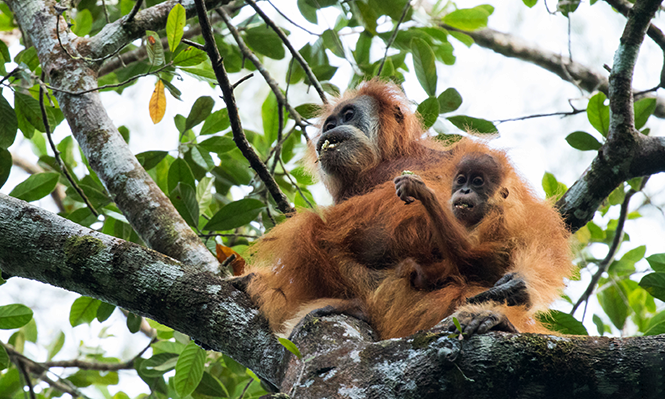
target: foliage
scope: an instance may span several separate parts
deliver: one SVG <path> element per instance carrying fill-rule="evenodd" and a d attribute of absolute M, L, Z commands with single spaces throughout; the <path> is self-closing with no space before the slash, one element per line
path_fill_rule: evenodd
<path fill-rule="evenodd" d="M 149 150 L 135 155 L 193 230 L 202 236 L 211 250 L 218 242 L 241 255 L 254 239 L 283 219 L 262 181 L 256 177 L 233 141 L 228 113 L 221 100 L 207 96 L 198 97 L 186 116 L 177 114 L 172 122 L 163 120 L 167 104 L 180 99 L 184 89 L 177 79 L 184 74 L 215 85 L 216 77 L 204 51 L 181 40 L 198 22 L 194 19 L 186 20 L 184 7 L 179 4 L 172 9 L 163 30 L 146 32 L 143 42 L 147 55 L 100 78 L 100 85 L 114 85 L 148 72 L 154 76 L 141 78 L 156 80 L 147 115 L 136 114 L 179 132 L 177 152 Z M 472 31 L 486 27 L 495 8 L 485 5 L 466 9 L 450 3 L 431 15 L 427 23 L 408 11 L 400 22 L 406 0 L 359 0 L 352 2 L 298 0 L 296 12 L 314 24 L 323 16 L 338 15 L 334 25 L 298 50 L 328 94 L 344 91 L 330 82 L 345 61 L 353 65 L 352 85 L 375 76 L 381 67 L 380 76 L 402 84 L 405 74 L 413 73 L 428 98 L 416 105 L 424 124 L 439 133 L 440 140 L 455 140 L 441 128 L 444 123 L 482 135 L 498 133 L 496 124 L 488 120 L 457 113 L 464 100 L 453 86 L 442 91 L 438 71 L 456 63 L 455 49 L 474 42 L 459 30 Z M 30 176 L 11 190 L 11 196 L 33 202 L 54 192 L 59 184 L 66 189 L 61 214 L 69 219 L 115 237 L 141 243 L 108 192 L 70 136 L 56 145 L 66 169 L 76 171 L 70 181 L 48 147 L 38 96 L 41 68 L 34 47 L 24 48 L 12 58 L 5 44 L 0 40 L 0 149 L 0 187 L 7 181 L 13 159 L 8 149 L 17 142 L 30 142 L 44 171 Z M 149 320 L 156 334 L 148 352 L 126 367 L 135 371 L 155 398 L 257 397 L 265 393 L 255 375 L 225 355 L 204 351 L 186 336 Z M 634 245 L 626 233 L 621 245 L 635 248 L 610 262 L 597 287 L 597 298 L 605 315 L 592 315 L 599 333 L 657 334 L 665 332 L 665 312 L 659 311 L 665 296 L 665 253 L 646 257 L 650 269 L 635 266 L 645 258 L 646 247 Z M 306 209 L 316 205 L 310 190 L 314 182 L 299 163 L 305 147 L 305 134 L 287 111 L 282 121 L 278 116 L 282 106 L 273 93 L 254 100 L 263 131 L 244 130 L 252 147 L 274 172 L 275 181 L 291 203 Z M 296 88 L 312 84 L 301 65 L 293 61 L 279 36 L 255 15 L 237 23 L 246 44 L 268 66 L 271 60 L 290 62 L 287 75 L 280 77 Z M 131 12 L 133 1 L 105 2 L 84 1 L 64 13 L 76 36 L 95 36 L 106 25 L 105 12 L 113 22 Z M 609 107 L 604 93 L 592 95 L 586 108 L 588 124 L 566 137 L 571 147 L 581 151 L 597 151 L 603 144 L 609 130 Z M 590 222 L 575 234 L 579 268 L 594 271 L 602 262 L 591 254 L 610 247 L 620 222 L 614 218 L 605 225 Z M 0 329 L 16 330 L 6 344 L 21 353 L 24 341 L 36 341 L 37 326 L 32 319 L 32 311 L 22 304 L 0 305 Z M 117 371 L 107 372 L 82 367 L 69 369 L 63 375 L 72 390 L 93 385 L 105 398 L 127 398 L 122 390 L 111 397 L 107 388 L 118 383 Z M 73 326 L 106 321 L 116 307 L 94 299 L 81 296 L 72 304 L 68 322 Z M 255 71 L 257 67 L 246 60 L 232 36 L 218 33 L 226 28 L 220 23 L 215 36 L 225 67 L 231 73 Z M 22 381 L 6 350 L 0 346 L 0 398 L 23 398 Z M 557 311 L 543 319 L 564 333 L 586 334 L 586 328 L 572 316 Z M 640 182 L 632 181 L 616 189 L 599 210 L 603 216 L 620 207 L 629 190 L 640 189 Z M 654 98 L 635 102 L 635 126 L 648 135 L 647 121 L 657 107 Z M 547 197 L 559 198 L 567 187 L 548 172 L 541 183 Z M 47 121 L 51 131 L 65 119 L 50 90 L 51 103 L 46 105 Z M 16 29 L 14 16 L 5 4 L 0 4 L 0 32 Z M 113 364 L 121 362 L 101 353 L 81 354 L 80 360 Z M 65 337 L 60 334 L 48 347 L 49 360 L 61 351 Z M 311 103 L 292 104 L 304 119 L 314 116 Z M 129 314 L 126 323 L 131 332 L 140 331 L 142 318 Z M 73 186 L 77 185 L 101 216 L 96 218 Z M 39 398 L 59 397 L 62 393 L 53 387 L 40 391 Z M 137 80 L 107 90 L 121 92 Z M 299 356 L 298 349 L 287 339 L 282 343 Z M 125 142 L 131 139 L 131 131 L 121 128 Z M 391 48 L 385 61 L 380 56 L 388 43 Z M 564 16 L 574 12 L 577 6 L 560 10 Z M 122 53 L 136 51 L 136 45 L 131 43 Z M 525 7 L 534 7 L 536 0 L 524 0 Z M 352 31 L 358 41 L 344 39 Z M 146 2 L 150 7 L 163 1 L 155 0 Z M 201 37 L 188 38 L 201 45 Z M 241 199 L 231 191 L 245 193 Z M 629 218 L 642 217 L 634 211 Z"/>

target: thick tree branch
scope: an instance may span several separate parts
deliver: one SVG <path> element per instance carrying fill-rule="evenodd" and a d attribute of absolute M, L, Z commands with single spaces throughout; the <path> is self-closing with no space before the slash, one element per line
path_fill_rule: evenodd
<path fill-rule="evenodd" d="M 595 70 L 573 61 L 569 58 L 553 52 L 545 50 L 537 45 L 525 41 L 518 37 L 491 29 L 484 29 L 476 31 L 464 31 L 442 24 L 445 29 L 461 32 L 472 37 L 477 45 L 487 48 L 507 57 L 519 59 L 523 61 L 532 63 L 559 76 L 562 80 L 570 82 L 588 92 L 600 91 L 609 95 L 609 81 L 604 72 L 599 70 Z M 656 98 L 657 104 L 654 116 L 665 119 L 665 99 L 657 97 L 651 94 L 643 94 L 640 98 Z"/>
<path fill-rule="evenodd" d="M 610 124 L 606 142 L 601 148 L 591 165 L 556 204 L 573 232 L 583 226 L 589 221 L 604 198 L 623 181 L 641 175 L 634 172 L 643 172 L 647 167 L 635 167 L 641 163 L 648 164 L 653 173 L 665 170 L 665 158 L 654 159 L 654 155 L 661 155 L 665 152 L 662 138 L 650 139 L 637 132 L 634 126 L 633 107 L 633 100 L 631 88 L 632 77 L 639 50 L 651 21 L 662 0 L 644 0 L 636 3 L 630 14 L 615 55 L 609 81 L 610 117 Z M 649 155 L 646 159 L 639 158 L 642 155 Z"/>
<path fill-rule="evenodd" d="M 245 294 L 234 287 L 231 281 L 222 279 L 214 274 L 176 261 L 150 249 L 99 233 L 19 200 L 0 194 L 0 269 L 6 273 L 39 281 L 99 299 L 152 319 L 189 335 L 212 349 L 225 353 L 248 367 L 271 383 L 276 384 L 280 381 L 284 349 L 272 334 L 267 323 Z"/>
<path fill-rule="evenodd" d="M 140 38 L 144 35 L 146 30 L 159 30 L 165 28 L 169 11 L 178 3 L 182 4 L 186 11 L 187 18 L 195 17 L 196 13 L 194 5 L 194 0 L 169 0 L 138 12 L 134 18 L 130 21 L 126 21 L 122 18 L 110 24 L 105 25 L 103 29 L 93 37 L 85 42 L 85 48 L 78 49 L 86 56 L 93 58 L 102 58 L 113 53 L 133 41 Z M 231 0 L 210 0 L 205 3 L 211 9 L 230 3 Z"/>
<path fill-rule="evenodd" d="M 294 208 L 290 205 L 286 196 L 282 193 L 273 176 L 271 175 L 266 166 L 251 147 L 245 136 L 241 125 L 240 118 L 233 93 L 233 89 L 225 69 L 214 39 L 204 2 L 201 0 L 196 0 L 197 11 L 202 30 L 202 34 L 206 44 L 206 50 L 221 89 L 223 94 L 223 98 L 226 104 L 232 129 L 234 141 L 266 187 L 275 201 L 278 208 L 282 213 L 287 214 L 294 212 Z M 228 23 L 226 16 L 225 11 L 220 9 L 220 16 Z"/>
<path fill-rule="evenodd" d="M 152 248 L 188 264 L 195 265 L 209 271 L 219 271 L 219 263 L 182 218 L 168 199 L 141 166 L 108 116 L 97 92 L 80 95 L 73 95 L 57 90 L 55 95 L 75 137 L 94 170 L 119 208 L 142 239 Z M 55 33 L 56 10 L 37 0 L 11 0 L 7 2 L 11 6 L 19 23 L 30 37 L 37 51 L 43 70 L 53 86 L 72 92 L 80 92 L 98 87 L 95 72 L 82 60 L 71 60 L 59 45 Z M 70 46 L 79 40 L 61 32 L 65 46 Z M 142 12 L 137 15 L 137 21 L 142 16 Z"/>

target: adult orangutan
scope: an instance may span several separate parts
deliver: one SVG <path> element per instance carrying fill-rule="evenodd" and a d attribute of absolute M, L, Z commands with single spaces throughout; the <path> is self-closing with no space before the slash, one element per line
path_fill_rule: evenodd
<path fill-rule="evenodd" d="M 509 320 L 521 330 L 528 328 L 531 318 L 530 310 L 549 305 L 569 269 L 567 235 L 556 212 L 536 198 L 517 176 L 503 154 L 476 143 L 461 144 L 449 151 L 427 137 L 402 92 L 394 85 L 371 80 L 324 110 L 321 134 L 310 154 L 310 161 L 320 172 L 336 203 L 320 212 L 302 212 L 276 227 L 255 246 L 251 263 L 255 264 L 248 290 L 276 332 L 285 332 L 284 323 L 318 307 L 326 306 L 367 319 L 382 338 L 402 336 L 433 326 L 460 306 L 470 317 L 462 319 L 479 332 L 495 327 L 511 330 L 499 303 L 486 301 L 497 296 L 478 297 L 481 305 L 464 305 L 466 299 L 490 289 L 507 272 L 526 281 L 531 307 L 524 305 L 505 309 Z M 511 193 L 498 207 L 489 206 L 478 225 L 471 227 L 460 224 L 444 206 L 450 199 L 452 172 L 466 153 L 484 153 L 500 164 L 502 185 Z M 393 180 L 404 170 L 413 170 L 433 197 L 425 201 L 418 190 L 407 190 L 405 195 L 420 199 L 419 203 L 407 205 L 396 195 Z M 438 213 L 425 209 L 436 204 L 444 210 Z M 534 227 L 533 220 L 546 223 L 542 228 Z M 494 196 L 501 196 L 503 189 L 494 189 Z M 534 219 L 523 218 L 529 213 Z"/>

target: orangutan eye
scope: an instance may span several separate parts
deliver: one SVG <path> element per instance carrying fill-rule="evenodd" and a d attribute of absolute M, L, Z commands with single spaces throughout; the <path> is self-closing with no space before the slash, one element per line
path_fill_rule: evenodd
<path fill-rule="evenodd" d="M 464 175 L 458 175 L 456 179 L 456 184 L 460 186 L 465 184 L 466 183 L 466 179 Z"/>
<path fill-rule="evenodd" d="M 472 180 L 472 184 L 475 186 L 482 186 L 484 182 L 483 178 L 479 176 L 477 177 L 476 177 Z"/>
<path fill-rule="evenodd" d="M 353 108 L 350 108 L 346 110 L 343 115 L 343 121 L 346 123 L 352 120 L 355 115 L 355 112 Z"/>

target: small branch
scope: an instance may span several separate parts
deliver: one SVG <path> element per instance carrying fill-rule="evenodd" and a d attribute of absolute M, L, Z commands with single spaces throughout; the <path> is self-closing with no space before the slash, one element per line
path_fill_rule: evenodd
<path fill-rule="evenodd" d="M 294 58 L 297 60 L 305 72 L 312 85 L 314 86 L 324 105 L 328 103 L 326 95 L 318 80 L 313 73 L 306 62 L 301 55 L 292 45 L 284 33 L 257 5 L 253 0 L 245 0 L 245 2 L 251 6 L 261 17 L 265 22 L 280 38 L 289 50 Z M 227 21 L 227 27 L 229 24 Z"/>
<path fill-rule="evenodd" d="M 161 67 L 156 70 L 140 74 L 126 80 L 120 83 L 114 84 L 109 84 L 86 90 L 78 92 L 73 92 L 44 84 L 44 86 L 54 91 L 59 91 L 71 95 L 77 96 L 96 91 L 123 86 L 129 83 L 142 77 L 153 75 L 158 73 L 167 68 L 172 66 L 172 62 L 171 62 Z"/>
<path fill-rule="evenodd" d="M 240 119 L 232 87 L 225 69 L 220 55 L 216 46 L 211 26 L 207 15 L 207 11 L 203 0 L 195 0 L 198 16 L 206 46 L 206 50 L 211 62 L 214 71 L 223 94 L 223 98 L 226 104 L 233 133 L 234 141 L 257 174 L 266 186 L 276 203 L 281 212 L 288 214 L 294 212 L 286 197 L 281 191 L 266 166 L 260 159 L 256 153 L 249 144 L 242 128 Z M 219 10 L 222 14 L 222 18 L 226 17 L 224 10 Z"/>
<path fill-rule="evenodd" d="M 252 73 L 248 73 L 250 74 L 246 75 L 238 80 L 237 82 L 232 85 L 232 89 L 234 90 L 241 84 L 254 76 L 254 74 Z"/>
<path fill-rule="evenodd" d="M 498 120 L 492 121 L 498 124 L 506 122 L 519 121 L 532 119 L 536 118 L 556 116 L 566 117 L 567 116 L 572 116 L 581 113 L 586 112 L 586 108 L 584 109 L 575 109 L 574 107 L 573 111 L 562 112 L 558 112 L 543 114 L 537 114 L 514 118 Z"/>
<path fill-rule="evenodd" d="M 290 105 L 282 93 L 277 83 L 255 55 L 251 52 L 244 42 L 236 28 L 231 24 L 229 15 L 222 9 L 217 9 L 216 11 L 221 18 L 223 19 L 236 42 L 243 56 L 248 59 L 254 64 L 270 87 L 276 97 L 278 102 L 286 108 L 298 126 L 300 126 L 307 140 L 308 139 L 303 121 L 299 113 L 294 109 Z"/>
<path fill-rule="evenodd" d="M 311 209 L 315 209 L 313 205 L 311 204 L 302 191 L 296 182 L 294 182 L 290 174 L 286 170 L 285 166 L 282 160 L 280 158 L 279 161 L 284 171 L 285 176 L 286 176 L 289 181 L 296 189 L 303 199 Z"/>
<path fill-rule="evenodd" d="M 399 27 L 404 20 L 411 6 L 410 0 L 406 2 L 404 7 L 400 18 L 395 27 L 389 40 L 386 44 L 386 49 L 380 65 L 377 72 L 376 76 L 380 76 L 383 67 L 388 56 L 388 52 L 394 41 L 396 37 L 399 30 Z"/>
<path fill-rule="evenodd" d="M 17 358 L 15 358 L 15 364 L 17 368 L 21 373 L 25 382 L 25 383 L 28 387 L 29 395 L 30 395 L 30 399 L 36 399 L 32 382 L 26 366 L 21 359 Z"/>
<path fill-rule="evenodd" d="M 182 42 L 190 46 L 197 48 L 197 49 L 205 51 L 205 46 L 199 43 L 192 41 L 188 39 L 181 39 Z"/>
<path fill-rule="evenodd" d="M 127 24 L 131 22 L 139 11 L 141 6 L 143 2 L 143 0 L 137 0 L 134 6 L 130 12 L 124 19 L 123 24 Z"/>
<path fill-rule="evenodd" d="M 271 169 L 271 174 L 274 175 L 276 166 L 279 160 L 281 161 L 280 157 L 281 153 L 281 142 L 283 134 L 284 118 L 284 107 L 280 104 L 278 104 L 278 121 L 277 144 L 274 148 L 274 158 L 273 163 Z"/>
<path fill-rule="evenodd" d="M 135 360 L 141 357 L 157 339 L 156 338 L 152 338 L 149 344 L 131 359 L 126 362 L 120 363 L 105 363 L 85 361 L 77 359 L 62 361 L 52 361 L 41 363 L 41 366 L 48 368 L 56 367 L 67 368 L 77 368 L 87 370 L 110 371 L 114 371 L 133 368 Z"/>
<path fill-rule="evenodd" d="M 199 234 L 198 236 L 202 238 L 206 238 L 217 237 L 217 236 L 222 237 L 235 238 L 239 237 L 256 239 L 260 238 L 260 237 L 256 235 L 242 234 L 233 234 L 215 233 L 211 233 L 209 234 Z"/>
<path fill-rule="evenodd" d="M 266 0 L 283 18 L 293 25 L 302 30 L 313 36 L 315 36 L 320 37 L 321 35 L 311 31 L 307 29 L 296 23 L 274 5 L 270 0 Z"/>
<path fill-rule="evenodd" d="M 626 194 L 620 210 L 620 214 L 615 232 L 615 236 L 606 256 L 598 265 L 598 269 L 592 277 L 591 281 L 585 291 L 572 308 L 570 314 L 573 315 L 582 302 L 587 302 L 590 296 L 593 292 L 602 276 L 607 270 L 614 258 L 624 235 L 624 225 L 628 211 L 628 207 L 631 197 L 638 192 L 631 188 Z M 643 187 L 647 179 L 643 179 L 641 188 Z"/>
<path fill-rule="evenodd" d="M 62 159 L 58 150 L 52 138 L 51 130 L 44 102 L 44 88 L 40 83 L 39 88 L 39 103 L 41 111 L 43 123 L 45 127 L 46 134 L 51 148 L 54 153 L 54 156 L 63 173 L 74 189 L 82 199 L 93 215 L 97 218 L 99 214 L 89 200 L 83 191 L 78 185 L 69 171 L 66 165 Z M 41 79 L 45 78 L 43 71 Z"/>
<path fill-rule="evenodd" d="M 110 19 L 107 8 L 106 4 L 106 0 L 102 0 L 102 7 L 105 18 L 107 24 L 110 23 Z"/>

